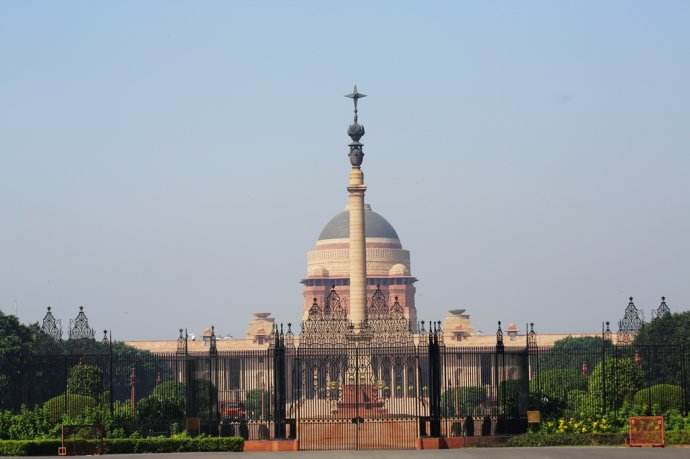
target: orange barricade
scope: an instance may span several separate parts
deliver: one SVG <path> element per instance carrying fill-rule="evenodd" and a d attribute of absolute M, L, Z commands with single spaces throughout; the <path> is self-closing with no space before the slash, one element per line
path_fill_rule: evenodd
<path fill-rule="evenodd" d="M 663 447 L 665 442 L 664 425 L 664 420 L 663 416 L 639 416 L 629 418 L 629 432 L 628 445 L 632 447 Z"/>

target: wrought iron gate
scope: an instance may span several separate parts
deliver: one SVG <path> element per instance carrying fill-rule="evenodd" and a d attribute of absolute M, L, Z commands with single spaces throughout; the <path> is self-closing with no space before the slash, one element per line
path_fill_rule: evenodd
<path fill-rule="evenodd" d="M 420 387 L 419 357 L 414 346 L 374 346 L 371 342 L 355 340 L 345 346 L 331 347 L 301 347 L 296 349 L 291 364 L 293 392 L 292 408 L 295 412 L 300 449 L 309 450 L 342 449 L 414 448 L 418 430 Z"/>

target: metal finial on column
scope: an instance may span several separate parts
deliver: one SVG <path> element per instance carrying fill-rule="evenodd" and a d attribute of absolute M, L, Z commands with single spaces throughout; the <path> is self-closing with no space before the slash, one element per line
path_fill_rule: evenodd
<path fill-rule="evenodd" d="M 530 326 L 527 338 L 528 346 L 530 348 L 536 348 L 537 344 L 536 333 L 534 329 L 534 323 L 530 323 Z"/>
<path fill-rule="evenodd" d="M 210 353 L 216 354 L 217 350 L 217 338 L 215 332 L 215 328 L 212 324 L 211 329 L 210 344 L 209 349 Z"/>
<path fill-rule="evenodd" d="M 358 100 L 361 98 L 366 97 L 366 95 L 358 92 L 356 84 L 352 93 L 345 96 L 354 100 L 354 122 L 349 127 L 347 132 L 353 142 L 349 145 L 350 149 L 349 155 L 351 163 L 354 168 L 359 168 L 363 161 L 363 146 L 360 142 L 361 137 L 365 134 L 365 130 L 364 126 L 358 123 Z"/>
<path fill-rule="evenodd" d="M 352 94 L 351 93 L 344 96 L 353 99 L 354 107 L 354 123 L 356 124 L 358 121 L 358 100 L 367 96 L 367 95 L 359 92 L 357 88 L 357 85 L 355 83 Z"/>
<path fill-rule="evenodd" d="M 184 354 L 186 345 L 186 340 L 184 335 L 184 331 L 181 327 L 179 330 L 179 334 L 177 340 L 177 353 L 182 354 Z"/>
<path fill-rule="evenodd" d="M 612 342 L 612 333 L 610 327 L 610 323 L 611 322 L 607 321 L 602 325 L 603 333 L 603 340 L 607 342 Z"/>
<path fill-rule="evenodd" d="M 503 352 L 504 348 L 503 332 L 501 326 L 501 321 L 498 321 L 498 326 L 496 334 L 496 348 L 497 352 Z"/>

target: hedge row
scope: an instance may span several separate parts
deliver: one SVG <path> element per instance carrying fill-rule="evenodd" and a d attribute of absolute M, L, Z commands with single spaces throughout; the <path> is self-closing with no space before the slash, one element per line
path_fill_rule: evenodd
<path fill-rule="evenodd" d="M 505 446 L 524 447 L 547 446 L 612 446 L 623 445 L 627 436 L 625 433 L 608 433 L 602 434 L 580 433 L 559 433 L 532 432 L 512 437 L 506 442 Z M 690 431 L 673 431 L 665 434 L 666 444 L 671 445 L 690 445 Z"/>
<path fill-rule="evenodd" d="M 531 432 L 525 434 L 512 437 L 507 441 L 506 446 L 524 447 L 547 446 L 594 446 L 605 445 L 609 446 L 616 445 L 623 445 L 627 434 L 621 433 L 592 434 L 586 433 L 559 433 Z"/>
<path fill-rule="evenodd" d="M 690 431 L 673 431 L 671 432 L 666 432 L 665 436 L 667 444 L 678 445 L 690 445 Z"/>
<path fill-rule="evenodd" d="M 228 452 L 242 451 L 244 440 L 239 437 L 204 437 L 200 438 L 161 438 L 125 439 L 81 440 L 70 440 L 66 442 L 68 454 L 94 454 L 98 452 L 108 454 L 145 453 L 196 452 L 206 452 L 217 451 Z M 0 456 L 55 456 L 61 444 L 61 440 L 1 440 L 0 445 Z"/>

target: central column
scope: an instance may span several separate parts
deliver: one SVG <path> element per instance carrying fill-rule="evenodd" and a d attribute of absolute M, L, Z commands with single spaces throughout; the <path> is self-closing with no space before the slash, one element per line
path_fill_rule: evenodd
<path fill-rule="evenodd" d="M 367 285 L 364 204 L 364 197 L 366 189 L 363 173 L 361 167 L 363 160 L 363 145 L 359 142 L 365 132 L 364 127 L 358 123 L 358 114 L 357 105 L 359 99 L 366 96 L 358 91 L 355 85 L 353 92 L 346 96 L 354 100 L 354 122 L 349 127 L 347 132 L 351 139 L 349 156 L 352 167 L 349 176 L 349 180 L 347 189 L 349 194 L 349 250 L 350 298 L 349 313 L 355 334 L 359 334 L 365 325 L 367 317 L 366 302 Z"/>
<path fill-rule="evenodd" d="M 349 194 L 349 259 L 350 281 L 350 319 L 353 324 L 355 333 L 359 333 L 366 320 L 366 298 L 367 287 L 365 221 L 364 212 L 364 197 L 366 189 L 363 178 L 363 173 L 359 167 L 353 166 L 349 176 L 349 184 L 347 189 Z"/>

